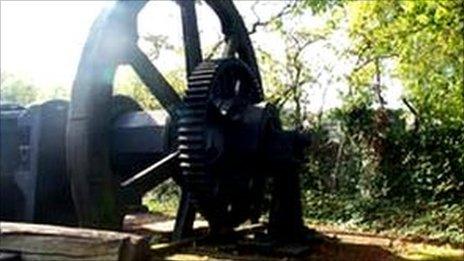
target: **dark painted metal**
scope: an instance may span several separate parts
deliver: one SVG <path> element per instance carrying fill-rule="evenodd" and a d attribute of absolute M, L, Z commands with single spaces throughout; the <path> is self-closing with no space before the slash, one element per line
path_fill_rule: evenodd
<path fill-rule="evenodd" d="M 137 190 L 144 193 L 155 187 L 171 177 L 173 172 L 178 164 L 177 158 L 180 152 L 177 151 L 170 154 L 158 161 L 141 171 L 136 174 L 130 178 L 122 182 L 121 184 L 122 188 L 130 186 L 139 188 Z"/>
<path fill-rule="evenodd" d="M 204 0 L 213 10 L 219 18 L 221 23 L 223 34 L 225 35 L 227 42 L 232 38 L 237 40 L 236 50 L 239 58 L 245 62 L 252 70 L 259 84 L 259 89 L 253 96 L 254 101 L 257 102 L 263 101 L 264 97 L 262 86 L 262 82 L 254 50 L 250 40 L 246 26 L 237 9 L 231 0 L 220 1 L 214 0 Z"/>
<path fill-rule="evenodd" d="M 118 116 L 115 120 L 112 127 L 112 152 L 119 155 L 130 154 L 157 154 L 161 155 L 165 154 L 164 141 L 164 134 L 167 115 L 164 111 L 131 111 Z"/>
<path fill-rule="evenodd" d="M 277 113 L 267 104 L 257 104 L 263 100 L 261 80 L 255 54 L 244 23 L 232 1 L 205 0 L 219 18 L 226 41 L 225 56 L 237 58 L 203 62 L 197 25 L 194 1 L 180 1 L 188 77 L 189 83 L 185 98 L 181 99 L 144 53 L 137 46 L 137 15 L 146 2 L 142 1 L 117 1 L 114 7 L 103 12 L 95 22 L 85 46 L 74 85 L 68 121 L 67 144 L 67 154 L 74 200 L 81 225 L 93 227 L 119 227 L 122 216 L 124 204 L 121 193 L 131 189 L 130 193 L 140 194 L 166 178 L 173 177 L 181 186 L 183 190 L 173 237 L 176 241 L 190 234 L 197 209 L 209 222 L 213 232 L 228 231 L 248 219 L 256 221 L 261 213 L 264 183 L 269 179 L 274 179 L 273 200 L 270 221 L 270 234 L 277 239 L 295 240 L 303 229 L 297 170 L 298 163 L 294 160 L 301 151 L 299 136 L 281 129 Z M 129 63 L 172 118 L 169 124 L 158 121 L 144 112 L 126 113 L 111 118 L 113 78 L 117 66 Z M 122 189 L 117 185 L 126 180 Z M 139 171 L 143 171 L 136 177 L 130 178 Z M 153 163 L 167 156 L 164 161 Z M 180 153 L 174 152 L 178 146 Z M 241 88 L 247 91 L 242 95 Z"/>
<path fill-rule="evenodd" d="M 192 198 L 189 192 L 182 190 L 181 197 L 176 217 L 175 225 L 172 236 L 172 241 L 178 241 L 193 235 L 193 226 L 195 218 L 196 212 L 197 212 L 193 203 Z"/>
<path fill-rule="evenodd" d="M 178 95 L 164 77 L 151 62 L 148 58 L 138 47 L 134 47 L 131 54 L 130 58 L 130 63 L 143 82 L 148 87 L 150 91 L 157 99 L 166 111 L 168 111 L 169 115 L 174 118 L 177 118 L 178 110 L 182 106 L 181 100 Z"/>
<path fill-rule="evenodd" d="M 235 34 L 233 35 L 232 35 L 227 38 L 225 47 L 223 51 L 223 57 L 233 58 L 236 56 L 237 52 L 238 44 L 238 40 Z"/>
<path fill-rule="evenodd" d="M 299 172 L 299 168 L 302 163 L 297 161 L 300 151 L 298 151 L 299 137 L 296 133 L 292 131 L 274 130 L 270 135 L 267 144 L 266 152 L 269 163 L 267 170 L 272 180 L 272 192 L 271 207 L 269 217 L 269 233 L 272 238 L 281 241 L 295 241 L 303 234 L 304 228 L 300 199 Z"/>
<path fill-rule="evenodd" d="M 131 62 L 149 87 L 165 100 L 161 101 L 172 114 L 175 110 L 173 104 L 179 101 L 172 88 L 162 84 L 155 86 L 157 80 L 164 82 L 156 73 L 156 69 L 137 47 L 137 14 L 146 3 L 145 1 L 118 1 L 110 8 L 103 11 L 93 24 L 81 58 L 72 91 L 67 133 L 67 156 L 74 200 L 81 226 L 115 228 L 120 227 L 123 214 L 119 200 L 115 196 L 118 189 L 117 177 L 111 168 L 110 141 L 112 86 L 115 71 L 118 65 Z"/>
<path fill-rule="evenodd" d="M 112 144 L 111 148 L 112 160 L 112 170 L 122 178 L 117 182 L 121 183 L 134 177 L 134 174 L 141 172 L 152 166 L 154 161 L 160 160 L 166 155 L 165 144 L 165 125 L 168 116 L 165 111 L 159 110 L 155 111 L 133 111 L 120 114 L 114 121 L 112 129 Z M 133 190 L 139 199 L 148 191 L 170 177 L 174 170 L 170 167 L 163 165 L 161 168 L 157 167 L 156 172 L 152 171 L 148 175 L 127 184 L 123 188 L 126 198 L 129 190 Z M 171 162 L 174 166 L 177 162 Z"/>
<path fill-rule="evenodd" d="M 110 8 L 104 10 L 94 22 L 85 45 L 73 87 L 68 121 L 67 142 L 67 155 L 72 186 L 73 196 L 81 225 L 93 227 L 119 227 L 121 219 L 121 213 L 120 206 L 114 196 L 117 190 L 115 186 L 115 174 L 111 169 L 110 150 L 109 145 L 110 109 L 112 90 L 112 83 L 117 66 L 126 63 L 132 64 L 142 79 L 150 88 L 172 117 L 176 118 L 176 108 L 179 103 L 174 91 L 167 84 L 147 58 L 137 47 L 137 15 L 147 1 L 118 1 Z M 231 1 L 209 1 L 208 3 L 218 15 L 223 25 L 223 29 L 227 36 L 230 28 L 232 32 L 239 32 L 242 43 L 238 51 L 240 57 L 253 68 L 254 72 L 258 75 L 258 71 L 252 47 L 246 32 L 243 22 Z M 262 89 L 254 94 L 255 101 L 262 100 Z"/>
<path fill-rule="evenodd" d="M 12 104 L 0 104 L 0 188 L 0 200 L 1 204 L 0 211 L 0 219 L 15 221 L 24 219 L 25 205 L 24 193 L 19 186 L 15 178 L 15 175 L 21 161 L 26 160 L 26 159 L 20 152 L 20 139 L 22 134 L 29 134 L 26 130 L 22 128 L 18 125 L 19 118 L 25 113 L 25 109 L 20 106 Z"/>
<path fill-rule="evenodd" d="M 180 5 L 181 13 L 183 33 L 184 48 L 186 60 L 187 76 L 191 73 L 194 68 L 202 61 L 202 56 L 200 40 L 198 29 L 196 13 L 195 4 L 194 0 L 182 0 L 176 2 Z"/>
<path fill-rule="evenodd" d="M 21 110 L 2 110 L 0 114 L 2 129 L 1 133 L 2 163 L 2 171 L 0 175 L 1 207 L 2 211 L 1 220 L 10 220 L 60 224 L 73 224 L 75 220 L 74 208 L 70 193 L 69 180 L 66 174 L 65 149 L 65 131 L 68 105 L 65 101 L 55 100 Z M 15 158 L 3 167 L 4 156 L 7 161 L 10 156 Z"/>

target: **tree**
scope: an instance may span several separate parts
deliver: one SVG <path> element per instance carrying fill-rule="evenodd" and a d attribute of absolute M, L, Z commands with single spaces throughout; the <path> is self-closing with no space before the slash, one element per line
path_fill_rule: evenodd
<path fill-rule="evenodd" d="M 356 68 L 351 76 L 351 83 L 363 91 L 362 87 L 369 86 L 378 61 L 389 59 L 396 63 L 396 75 L 401 79 L 406 91 L 406 96 L 411 103 L 423 123 L 454 124 L 461 124 L 464 120 L 464 90 L 463 86 L 464 64 L 464 39 L 462 35 L 464 31 L 464 6 L 458 1 L 375 1 L 351 2 L 346 5 L 349 11 L 350 35 L 353 41 L 353 47 L 351 53 L 359 58 Z"/>
<path fill-rule="evenodd" d="M 310 92 L 317 87 L 327 90 L 329 84 L 324 82 L 322 74 L 332 74 L 332 67 L 326 64 L 310 61 L 315 55 L 313 47 L 318 46 L 316 50 L 329 49 L 331 44 L 329 37 L 334 31 L 338 30 L 339 21 L 341 17 L 337 10 L 331 10 L 325 14 L 334 14 L 330 16 L 320 17 L 325 21 L 323 25 L 315 27 L 308 27 L 305 20 L 308 16 L 318 16 L 323 10 L 318 7 L 313 9 L 312 3 L 290 1 L 278 12 L 267 20 L 260 18 L 255 10 L 256 21 L 250 27 L 250 34 L 256 33 L 257 28 L 265 30 L 267 34 L 274 34 L 283 41 L 284 50 L 281 58 L 274 49 L 267 49 L 256 43 L 261 72 L 266 90 L 267 99 L 281 111 L 285 125 L 289 125 L 293 128 L 304 129 L 304 123 L 317 123 L 318 119 L 310 119 L 309 107 L 310 103 Z"/>
<path fill-rule="evenodd" d="M 36 86 L 26 80 L 22 79 L 15 75 L 5 72 L 1 72 L 1 83 L 0 96 L 2 101 L 17 103 L 21 105 L 27 105 L 37 100 L 39 92 Z"/>
<path fill-rule="evenodd" d="M 285 59 L 282 61 L 277 61 L 273 59 L 271 54 L 263 50 L 260 50 L 260 60 L 266 85 L 272 88 L 267 98 L 281 111 L 285 106 L 291 106 L 290 123 L 295 129 L 303 130 L 303 124 L 307 115 L 306 105 L 310 102 L 304 98 L 306 93 L 305 88 L 309 88 L 309 84 L 314 83 L 316 78 L 313 74 L 311 66 L 305 62 L 305 53 L 309 48 L 314 43 L 324 39 L 326 32 L 311 33 L 306 31 L 282 31 L 282 35 L 285 40 Z"/>
<path fill-rule="evenodd" d="M 400 78 L 405 90 L 404 97 L 405 105 L 415 116 L 421 125 L 410 132 L 404 130 L 396 131 L 392 128 L 399 123 L 384 117 L 384 124 L 374 124 L 364 132 L 380 141 L 381 146 L 368 147 L 363 157 L 374 156 L 364 162 L 378 161 L 373 166 L 373 171 L 379 173 L 378 177 L 386 179 L 387 188 L 395 195 L 404 195 L 413 191 L 422 198 L 435 199 L 441 198 L 454 199 L 462 194 L 464 183 L 462 174 L 463 162 L 462 146 L 458 145 L 463 143 L 464 101 L 464 40 L 462 36 L 464 28 L 464 6 L 456 1 L 365 1 L 346 3 L 350 37 L 353 45 L 346 54 L 356 59 L 355 67 L 348 78 L 352 91 L 344 102 L 352 112 L 370 112 L 372 103 L 377 101 L 382 104 L 381 94 L 383 86 L 378 76 L 386 73 L 386 62 L 394 64 L 394 70 L 387 76 Z M 356 113 L 356 121 L 362 118 L 375 123 L 377 112 L 363 117 Z M 360 121 L 359 127 L 366 128 L 369 124 Z M 361 132 L 357 129 L 353 136 Z"/>

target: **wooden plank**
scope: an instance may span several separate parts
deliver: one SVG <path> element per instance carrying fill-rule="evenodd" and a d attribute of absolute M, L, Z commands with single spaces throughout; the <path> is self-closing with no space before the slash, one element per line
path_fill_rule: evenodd
<path fill-rule="evenodd" d="M 152 245 L 151 248 L 152 253 L 157 256 L 162 256 L 167 254 L 167 253 L 179 251 L 180 249 L 192 246 L 196 244 L 197 242 L 205 239 L 204 235 L 203 237 L 193 237 L 182 239 L 180 240 L 167 243 L 161 243 Z"/>
<path fill-rule="evenodd" d="M 137 260 L 145 260 L 149 253 L 148 240 L 141 236 L 127 233 L 99 230 L 58 226 L 7 222 L 0 222 L 0 251 L 4 251 L 19 252 L 23 260 L 122 260 L 126 261 Z"/>
<path fill-rule="evenodd" d="M 18 253 L 4 252 L 0 252 L 0 261 L 21 261 L 20 256 Z"/>

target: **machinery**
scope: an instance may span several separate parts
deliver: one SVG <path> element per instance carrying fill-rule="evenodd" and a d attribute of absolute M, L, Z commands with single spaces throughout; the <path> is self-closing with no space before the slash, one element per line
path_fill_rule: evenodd
<path fill-rule="evenodd" d="M 177 94 L 137 45 L 137 15 L 147 1 L 119 1 L 101 13 L 93 25 L 83 51 L 69 103 L 61 102 L 62 111 L 66 111 L 66 120 L 50 126 L 58 117 L 48 117 L 47 105 L 40 105 L 40 123 L 43 134 L 52 133 L 55 143 L 45 144 L 43 136 L 28 139 L 39 143 L 33 158 L 42 158 L 41 151 L 53 151 L 54 164 L 48 170 L 39 164 L 33 175 L 63 182 L 53 186 L 45 186 L 33 181 L 23 182 L 43 191 L 33 194 L 68 201 L 56 208 L 76 219 L 79 225 L 87 227 L 120 228 L 123 215 L 134 205 L 140 205 L 141 196 L 170 177 L 183 189 L 172 239 L 178 240 L 191 234 L 196 213 L 200 213 L 209 223 L 211 233 L 219 235 L 230 231 L 247 220 L 256 222 L 263 213 L 263 202 L 267 192 L 271 198 L 268 233 L 272 238 L 282 241 L 301 240 L 307 231 L 302 223 L 298 171 L 301 157 L 310 140 L 308 136 L 294 131 L 283 130 L 276 111 L 271 104 L 264 101 L 261 79 L 253 48 L 243 21 L 231 0 L 205 0 L 206 4 L 215 12 L 221 23 L 226 45 L 221 59 L 203 60 L 197 24 L 194 1 L 177 1 L 181 12 L 188 87 L 183 95 Z M 163 107 L 164 111 L 143 111 L 134 99 L 112 95 L 114 73 L 119 65 L 130 65 Z M 2 110 L 2 119 L 13 118 L 16 122 L 32 109 L 19 108 L 14 116 L 7 116 L 7 110 Z M 3 152 L 4 147 L 12 148 L 20 154 L 24 147 L 4 144 L 8 139 L 2 131 L 2 162 L 5 155 L 14 155 Z M 25 202 L 37 209 L 44 204 L 31 198 Z M 6 171 L 17 176 L 21 164 L 17 164 Z M 57 186 L 63 188 L 61 192 L 53 191 Z M 54 223 L 54 217 L 49 217 L 46 221 Z M 38 218 L 28 217 L 34 222 Z M 31 137 L 30 129 L 26 136 Z M 60 158 L 66 154 L 66 160 Z M 2 177 L 6 172 L 2 168 Z M 76 222 L 69 219 L 65 222 Z"/>
<path fill-rule="evenodd" d="M 68 224 L 76 223 L 76 217 L 69 187 L 69 180 L 66 174 L 65 135 L 68 106 L 68 102 L 60 100 L 54 100 L 38 105 L 33 105 L 28 108 L 4 103 L 0 105 L 0 202 L 0 220 L 7 220 L 43 223 Z"/>

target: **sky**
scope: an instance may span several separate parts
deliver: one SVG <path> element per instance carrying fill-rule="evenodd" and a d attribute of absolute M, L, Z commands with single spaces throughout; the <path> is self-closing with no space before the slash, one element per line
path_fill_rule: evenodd
<path fill-rule="evenodd" d="M 54 85 L 68 85 L 72 82 L 83 46 L 92 23 L 102 9 L 112 5 L 112 1 L 1 1 L 1 70 L 19 74 L 29 77 L 36 83 L 43 86 Z M 152 1 L 139 13 L 139 34 L 143 36 L 149 33 L 167 35 L 171 43 L 177 46 L 182 46 L 182 35 L 179 10 L 173 1 Z M 198 8 L 199 25 L 202 36 L 202 42 L 204 46 L 210 45 L 217 41 L 220 30 L 218 20 L 209 8 L 202 5 Z M 184 62 L 182 57 L 160 57 L 165 59 L 157 67 L 172 67 Z M 142 41 L 141 46 L 146 47 Z"/>
<path fill-rule="evenodd" d="M 15 74 L 30 80 L 39 87 L 60 86 L 71 87 L 83 46 L 92 23 L 102 9 L 110 7 L 113 3 L 109 1 L 0 1 L 1 18 L 0 43 L 0 70 Z M 140 13 L 138 18 L 139 28 L 139 35 L 156 34 L 166 35 L 169 42 L 175 46 L 182 46 L 182 35 L 180 19 L 180 12 L 175 3 L 171 1 L 151 1 Z M 339 106 L 338 92 L 346 87 L 345 83 L 330 80 L 333 75 L 322 74 L 320 78 L 320 86 L 315 86 L 308 92 L 311 100 L 309 110 L 318 111 L 323 103 L 328 108 Z M 203 47 L 211 46 L 220 39 L 220 28 L 218 20 L 210 8 L 203 4 L 197 7 L 197 12 L 201 41 Z M 322 68 L 328 64 L 336 64 L 334 71 L 342 76 L 349 67 L 341 61 L 337 63 L 337 57 L 330 53 L 329 49 L 322 45 L 315 44 L 304 57 L 317 68 Z M 276 60 L 283 59 L 285 45 L 277 35 L 264 31 L 252 35 L 255 45 L 271 52 Z M 155 65 L 163 72 L 184 65 L 184 58 L 172 52 L 162 53 Z M 279 11 L 285 3 L 281 1 L 268 1 L 260 5 L 258 11 L 260 16 L 263 20 Z M 237 7 L 248 25 L 257 19 L 251 9 L 252 1 L 236 1 Z M 325 20 L 309 15 L 288 23 L 303 24 L 310 29 L 320 27 Z M 394 108 L 399 99 L 399 83 L 391 79 L 387 79 L 389 85 L 395 87 L 386 93 L 387 100 Z M 349 43 L 347 35 L 339 32 L 333 36 L 335 45 L 343 46 Z M 140 40 L 139 44 L 142 49 L 148 50 L 147 44 Z M 331 85 L 327 92 L 323 91 L 326 84 Z"/>
<path fill-rule="evenodd" d="M 28 77 L 35 83 L 41 86 L 59 85 L 70 86 L 74 77 L 83 46 L 92 23 L 102 9 L 111 5 L 110 1 L 1 1 L 1 71 L 6 71 Z"/>

